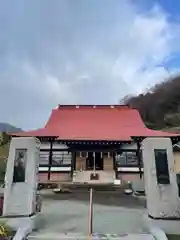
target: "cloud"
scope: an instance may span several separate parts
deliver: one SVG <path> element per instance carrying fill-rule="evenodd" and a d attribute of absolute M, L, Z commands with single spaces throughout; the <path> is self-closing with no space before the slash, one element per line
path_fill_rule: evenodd
<path fill-rule="evenodd" d="M 46 122 L 52 108 L 59 104 L 110 104 L 117 103 L 125 94 L 140 92 L 149 86 L 164 79 L 169 74 L 164 67 L 173 56 L 173 54 L 179 52 L 176 44 L 180 38 L 178 31 L 179 27 L 178 23 L 170 22 L 167 13 L 156 4 L 148 10 L 139 5 L 127 0 L 113 0 L 87 1 L 79 0 L 75 1 L 66 0 L 59 1 L 37 0 L 26 1 L 20 0 L 16 4 L 8 0 L 0 3 L 0 28 L 2 29 L 0 37 L 0 95 L 1 121 L 5 121 L 26 129 L 40 127 Z"/>
<path fill-rule="evenodd" d="M 131 91 L 139 93 L 143 91 L 146 87 L 154 85 L 156 82 L 160 81 L 168 76 L 169 74 L 165 68 L 163 67 L 163 63 L 167 61 L 171 55 L 176 50 L 173 43 L 176 41 L 177 37 L 175 32 L 172 32 L 173 25 L 168 22 L 166 14 L 159 8 L 156 5 L 154 8 L 147 12 L 135 15 L 133 23 L 129 31 L 129 35 L 126 43 L 122 50 L 122 51 L 118 58 L 114 67 L 114 71 L 118 76 L 122 77 L 127 84 L 131 87 Z"/>

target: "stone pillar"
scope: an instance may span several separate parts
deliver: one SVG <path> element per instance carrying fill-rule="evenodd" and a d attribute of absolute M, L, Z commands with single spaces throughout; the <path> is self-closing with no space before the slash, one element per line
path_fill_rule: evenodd
<path fill-rule="evenodd" d="M 175 169 L 175 163 L 173 153 L 171 140 L 168 138 L 146 138 L 142 144 L 142 151 L 144 167 L 144 173 L 145 189 L 147 200 L 147 204 L 148 214 L 150 218 L 157 219 L 180 219 L 180 204 Z"/>
<path fill-rule="evenodd" d="M 9 157 L 8 157 L 6 173 L 5 178 L 4 203 L 3 210 L 3 216 L 12 217 L 18 216 L 21 217 L 31 216 L 35 214 L 36 210 L 36 198 L 38 179 L 39 156 L 40 148 L 40 141 L 33 137 L 23 137 L 19 138 L 12 138 L 10 145 Z"/>

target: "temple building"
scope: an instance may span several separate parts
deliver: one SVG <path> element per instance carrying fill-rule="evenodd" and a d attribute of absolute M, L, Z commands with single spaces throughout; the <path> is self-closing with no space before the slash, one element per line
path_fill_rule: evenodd
<path fill-rule="evenodd" d="M 112 182 L 116 179 L 130 180 L 135 176 L 142 177 L 143 173 L 143 165 L 141 157 L 141 141 L 147 137 L 171 137 L 172 144 L 176 144 L 180 139 L 180 134 L 175 134 L 154 130 L 148 129 L 143 122 L 138 111 L 125 105 L 60 105 L 55 109 L 53 109 L 49 119 L 43 128 L 31 131 L 12 134 L 12 137 L 18 137 L 35 136 L 41 140 L 41 146 L 39 168 L 39 177 L 41 182 L 51 181 L 58 182 L 89 182 L 93 181 L 108 182 Z"/>

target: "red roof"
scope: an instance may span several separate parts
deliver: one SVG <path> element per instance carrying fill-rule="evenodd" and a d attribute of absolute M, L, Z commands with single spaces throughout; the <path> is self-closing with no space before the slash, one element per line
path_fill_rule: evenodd
<path fill-rule="evenodd" d="M 180 136 L 180 134 L 175 134 L 159 131 L 152 130 L 147 128 L 144 124 L 142 120 L 138 111 L 127 106 L 117 105 L 113 106 L 107 105 L 103 106 L 103 105 L 94 106 L 88 105 L 82 105 L 78 106 L 72 105 L 60 105 L 57 109 L 53 109 L 50 117 L 45 127 L 34 131 L 24 132 L 12 134 L 18 136 L 33 136 L 42 137 L 46 136 L 51 137 L 58 137 L 59 140 L 93 140 L 116 141 L 130 141 L 132 137 L 163 137 Z"/>

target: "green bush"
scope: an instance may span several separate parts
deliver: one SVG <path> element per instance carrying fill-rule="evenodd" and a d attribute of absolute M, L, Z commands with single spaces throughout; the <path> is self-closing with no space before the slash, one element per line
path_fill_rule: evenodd
<path fill-rule="evenodd" d="M 11 139 L 11 138 L 6 132 L 2 132 L 1 135 L 1 140 L 0 145 L 3 146 L 9 143 Z"/>
<path fill-rule="evenodd" d="M 7 164 L 6 160 L 4 160 L 0 159 L 0 183 L 3 183 L 4 181 L 6 170 L 6 162 Z"/>
<path fill-rule="evenodd" d="M 14 235 L 14 232 L 12 228 L 5 223 L 0 223 L 0 239 L 6 239 L 6 237 L 10 237 Z"/>

